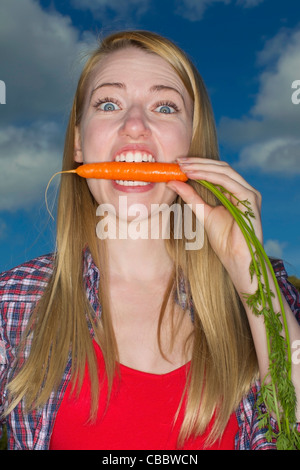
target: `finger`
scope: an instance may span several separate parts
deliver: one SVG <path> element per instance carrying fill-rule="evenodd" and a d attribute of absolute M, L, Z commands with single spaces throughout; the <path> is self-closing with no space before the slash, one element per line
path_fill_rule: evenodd
<path fill-rule="evenodd" d="M 204 224 L 204 220 L 209 214 L 212 209 L 210 205 L 206 203 L 192 187 L 188 184 L 178 181 L 171 181 L 167 183 L 167 186 L 178 194 L 186 204 L 190 205 L 191 208 L 201 223 Z"/>
<path fill-rule="evenodd" d="M 224 187 L 228 192 L 233 194 L 235 198 L 230 197 L 230 195 L 225 195 L 236 205 L 238 201 L 234 198 L 241 200 L 247 200 L 258 207 L 260 210 L 261 204 L 261 194 L 249 184 L 237 173 L 234 170 L 230 171 L 217 171 L 213 168 L 209 167 L 197 166 L 195 166 L 191 169 L 186 168 L 182 169 L 189 179 L 196 180 L 203 180 Z"/>
<path fill-rule="evenodd" d="M 213 164 L 227 164 L 227 163 L 223 161 L 218 159 L 208 158 L 189 156 L 185 156 L 181 157 L 177 157 L 176 159 L 177 163 L 195 163 L 199 162 L 201 163 L 205 163 L 207 162 Z"/>
<path fill-rule="evenodd" d="M 226 162 L 222 161 L 192 157 L 189 157 L 185 159 L 178 159 L 178 162 L 183 172 L 187 174 L 188 173 L 192 175 L 192 171 L 203 171 L 220 173 L 226 175 L 242 184 L 244 187 L 254 191 L 257 191 L 237 172 Z"/>

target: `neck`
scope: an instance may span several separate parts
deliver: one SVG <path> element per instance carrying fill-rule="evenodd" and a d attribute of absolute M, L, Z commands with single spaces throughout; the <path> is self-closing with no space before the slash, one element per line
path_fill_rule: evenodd
<path fill-rule="evenodd" d="M 154 280 L 158 277 L 170 272 L 173 264 L 166 250 L 164 240 L 117 240 L 107 240 L 109 268 L 110 272 L 118 275 L 124 279 L 130 280 L 147 281 Z"/>
<path fill-rule="evenodd" d="M 173 264 L 166 250 L 164 236 L 167 225 L 164 221 L 163 224 L 159 214 L 149 218 L 144 218 L 141 220 L 124 220 L 114 217 L 108 216 L 101 225 L 97 226 L 97 234 L 99 238 L 105 238 L 108 251 L 109 271 L 113 274 L 120 276 L 124 279 L 133 280 L 154 280 L 159 276 L 170 273 Z"/>

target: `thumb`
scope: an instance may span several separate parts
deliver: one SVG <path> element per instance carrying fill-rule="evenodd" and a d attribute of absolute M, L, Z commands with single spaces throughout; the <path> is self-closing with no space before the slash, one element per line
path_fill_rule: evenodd
<path fill-rule="evenodd" d="M 211 209 L 210 207 L 193 188 L 189 185 L 183 182 L 177 181 L 171 181 L 167 183 L 167 187 L 168 187 L 174 191 L 182 198 L 185 203 L 189 205 L 196 216 L 200 223 L 204 225 L 204 220 L 208 215 Z"/>

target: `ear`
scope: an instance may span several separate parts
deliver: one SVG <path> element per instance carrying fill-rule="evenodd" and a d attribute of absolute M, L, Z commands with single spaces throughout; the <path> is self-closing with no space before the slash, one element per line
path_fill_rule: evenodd
<path fill-rule="evenodd" d="M 74 146 L 74 161 L 76 161 L 78 163 L 83 163 L 83 158 L 81 146 L 81 139 L 80 130 L 78 126 L 75 127 Z"/>

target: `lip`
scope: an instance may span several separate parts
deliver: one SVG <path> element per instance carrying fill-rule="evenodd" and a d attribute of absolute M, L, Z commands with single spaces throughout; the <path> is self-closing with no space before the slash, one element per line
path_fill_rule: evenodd
<path fill-rule="evenodd" d="M 153 156 L 156 162 L 157 160 L 156 155 L 154 151 L 144 144 L 134 143 L 136 144 L 129 144 L 118 149 L 113 155 L 112 161 L 115 161 L 115 158 L 122 153 L 131 152 L 143 152 Z M 150 183 L 145 186 L 129 186 L 119 185 L 116 181 L 112 181 L 112 186 L 120 192 L 125 193 L 144 193 L 152 190 L 156 183 Z"/>
<path fill-rule="evenodd" d="M 156 155 L 154 151 L 148 147 L 143 144 L 129 144 L 119 149 L 113 154 L 112 161 L 114 161 L 116 157 L 122 153 L 129 152 L 144 152 L 149 154 L 153 156 L 156 161 L 157 161 Z"/>
<path fill-rule="evenodd" d="M 155 183 L 150 183 L 145 186 L 127 186 L 119 185 L 116 181 L 112 180 L 112 186 L 117 190 L 124 193 L 143 193 L 151 190 L 155 185 Z"/>

